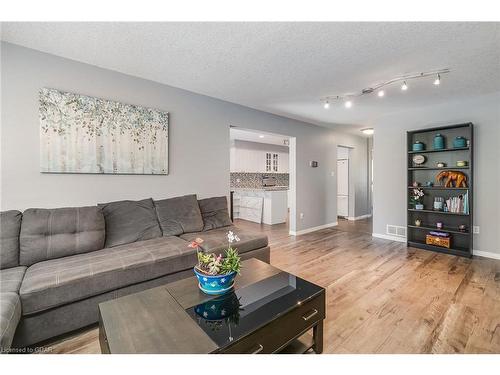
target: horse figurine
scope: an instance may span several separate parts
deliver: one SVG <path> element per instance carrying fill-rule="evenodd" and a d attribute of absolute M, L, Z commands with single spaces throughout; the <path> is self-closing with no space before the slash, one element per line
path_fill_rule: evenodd
<path fill-rule="evenodd" d="M 467 177 L 464 173 L 457 171 L 441 171 L 436 177 L 436 181 L 440 184 L 442 185 L 441 181 L 446 178 L 445 182 L 444 187 L 467 188 Z M 453 187 L 453 183 L 454 181 L 454 185 Z"/>

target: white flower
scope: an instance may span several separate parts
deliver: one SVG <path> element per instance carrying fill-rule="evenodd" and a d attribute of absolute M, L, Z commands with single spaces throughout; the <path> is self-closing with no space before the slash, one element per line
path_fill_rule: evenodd
<path fill-rule="evenodd" d="M 215 282 L 213 282 L 210 284 L 212 287 L 216 287 L 218 285 L 217 282 L 213 281 Z"/>
<path fill-rule="evenodd" d="M 210 307 L 212 310 L 216 310 L 216 307 L 217 306 L 213 305 Z"/>
<path fill-rule="evenodd" d="M 225 309 L 222 309 L 221 311 L 221 315 L 224 316 L 226 313 Z"/>
<path fill-rule="evenodd" d="M 230 230 L 227 234 L 228 241 L 229 243 L 233 243 L 234 241 L 239 242 L 240 240 L 238 236 L 231 231 Z"/>
<path fill-rule="evenodd" d="M 204 313 L 203 311 L 203 315 L 206 319 L 208 315 L 208 313 L 206 311 Z"/>
<path fill-rule="evenodd" d="M 205 281 L 209 280 L 205 277 L 203 277 L 203 281 L 207 282 Z"/>
<path fill-rule="evenodd" d="M 222 278 L 221 281 L 221 283 L 225 283 L 226 279 L 224 278 Z"/>

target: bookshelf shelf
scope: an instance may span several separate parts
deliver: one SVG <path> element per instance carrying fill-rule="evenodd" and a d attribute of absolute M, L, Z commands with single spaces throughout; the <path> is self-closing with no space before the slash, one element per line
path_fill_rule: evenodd
<path fill-rule="evenodd" d="M 432 190 L 445 190 L 454 191 L 452 190 L 460 191 L 469 190 L 469 188 L 459 188 L 451 187 L 453 188 L 438 186 L 433 186 L 429 187 L 425 186 L 420 186 L 417 188 Z M 408 186 L 408 189 L 413 189 L 416 187 L 411 186 Z"/>
<path fill-rule="evenodd" d="M 417 212 L 429 213 L 443 215 L 452 215 L 465 216 L 469 216 L 469 214 L 464 213 L 452 212 L 448 212 L 435 210 L 423 209 L 417 209 L 409 208 L 408 211 Z"/>
<path fill-rule="evenodd" d="M 407 245 L 428 250 L 468 257 L 472 257 L 473 239 L 471 232 L 473 225 L 473 123 L 466 123 L 441 127 L 422 129 L 407 132 Z M 444 170 L 459 171 L 467 176 L 467 187 L 462 188 L 438 186 L 417 186 L 424 192 L 423 203 L 427 209 L 419 210 L 413 208 L 411 197 L 414 181 L 424 185 L 428 181 L 435 181 L 436 175 Z M 468 213 L 454 212 L 448 212 L 433 210 L 434 198 L 443 198 L 445 203 L 455 197 L 453 207 L 460 202 L 467 205 Z M 426 244 L 426 235 L 431 231 L 440 231 L 450 233 L 451 249 Z M 447 147 L 440 150 L 433 150 L 413 151 L 412 146 L 415 141 L 419 141 L 425 144 L 428 149 L 432 147 L 434 136 L 439 133 L 444 136 Z M 429 167 L 423 166 L 415 167 L 412 160 L 415 154 L 426 154 L 426 162 Z M 452 148 L 453 140 L 459 136 L 466 138 L 469 146 L 460 148 Z M 453 167 L 457 161 L 467 161 L 467 167 Z M 439 161 L 445 162 L 449 167 L 432 167 Z M 436 228 L 436 222 L 440 222 L 444 225 L 442 231 Z M 464 225 L 468 230 L 464 232 L 458 230 L 459 225 Z M 418 226 L 414 224 L 417 218 L 422 223 Z"/>
<path fill-rule="evenodd" d="M 408 170 L 423 170 L 421 171 L 430 170 L 460 170 L 469 169 L 469 166 L 461 167 L 455 167 L 451 166 L 449 167 L 409 167 Z"/>
<path fill-rule="evenodd" d="M 467 151 L 471 148 L 469 147 L 464 147 L 462 148 L 449 148 L 437 150 L 432 150 L 414 151 L 412 150 L 408 151 L 408 154 L 415 154 L 432 153 L 443 152 L 462 151 Z M 438 132 L 433 130 L 434 134 Z M 422 133 L 421 130 L 420 133 Z M 438 128 L 433 128 L 436 129 Z"/>

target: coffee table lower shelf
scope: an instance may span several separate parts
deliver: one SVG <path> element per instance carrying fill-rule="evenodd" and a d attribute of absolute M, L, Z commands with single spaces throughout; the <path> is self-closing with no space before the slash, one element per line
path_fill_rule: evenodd
<path fill-rule="evenodd" d="M 292 342 L 279 352 L 279 354 L 304 354 L 308 352 L 313 350 L 314 346 L 314 340 L 313 335 L 309 333 L 305 333 L 305 334 L 298 338 L 292 341 Z"/>

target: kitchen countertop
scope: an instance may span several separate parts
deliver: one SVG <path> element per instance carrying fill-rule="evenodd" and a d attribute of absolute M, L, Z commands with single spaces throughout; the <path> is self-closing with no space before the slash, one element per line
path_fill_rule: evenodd
<path fill-rule="evenodd" d="M 234 191 L 284 191 L 289 190 L 289 187 L 287 186 L 268 186 L 270 187 L 252 188 L 243 188 L 231 187 L 231 190 Z"/>

